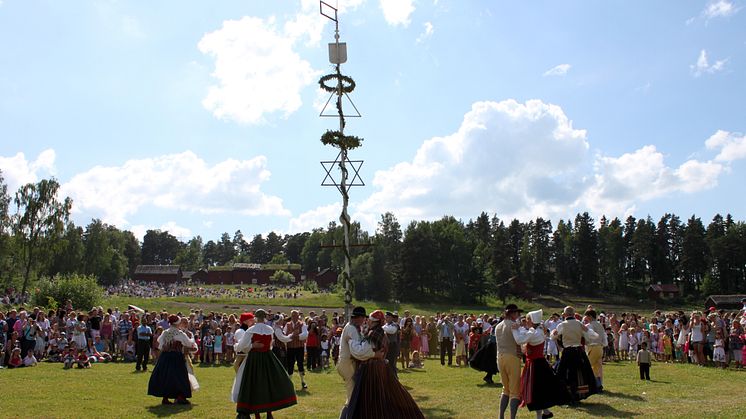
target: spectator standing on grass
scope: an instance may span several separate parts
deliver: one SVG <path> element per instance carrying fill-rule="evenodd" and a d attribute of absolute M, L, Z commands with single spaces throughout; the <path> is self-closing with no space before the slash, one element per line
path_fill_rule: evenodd
<path fill-rule="evenodd" d="M 652 357 L 650 352 L 647 349 L 647 344 L 643 342 L 640 349 L 637 353 L 637 357 L 636 357 L 639 368 L 640 380 L 650 380 L 650 369 Z"/>
<path fill-rule="evenodd" d="M 448 365 L 452 366 L 454 331 L 454 327 L 450 317 L 443 313 L 441 318 L 437 323 L 440 345 L 440 357 L 441 365 L 445 365 L 445 355 L 448 354 Z"/>
<path fill-rule="evenodd" d="M 137 337 L 136 348 L 136 371 L 140 371 L 142 366 L 142 371 L 146 372 L 149 360 L 151 341 L 153 334 L 151 327 L 147 325 L 143 315 L 143 320 L 136 330 Z"/>
<path fill-rule="evenodd" d="M 400 350 L 400 342 L 401 338 L 400 333 L 400 326 L 398 322 L 398 313 L 394 312 L 385 312 L 385 320 L 386 324 L 382 327 L 388 341 L 387 343 L 388 347 L 386 355 L 387 365 L 393 376 L 398 378 L 397 364 L 397 360 Z"/>
<path fill-rule="evenodd" d="M 121 318 L 118 322 L 117 333 L 117 352 L 120 356 L 124 356 L 128 340 L 129 340 L 133 325 L 129 318 L 129 313 L 121 313 Z"/>

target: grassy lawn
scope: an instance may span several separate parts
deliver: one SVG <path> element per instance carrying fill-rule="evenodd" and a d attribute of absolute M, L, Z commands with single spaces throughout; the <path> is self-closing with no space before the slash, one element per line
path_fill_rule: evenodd
<path fill-rule="evenodd" d="M 149 373 L 134 373 L 134 364 L 99 364 L 88 370 L 63 370 L 62 365 L 42 363 L 39 367 L 0 371 L 0 386 L 5 389 L 0 417 L 55 418 L 128 418 L 172 416 L 186 418 L 235 418 L 234 406 L 228 400 L 234 374 L 230 367 L 196 367 L 196 373 L 202 387 L 193 397 L 191 406 L 161 406 L 158 399 L 146 395 Z M 746 372 L 673 364 L 654 364 L 651 370 L 652 382 L 640 382 L 636 367 L 632 363 L 606 364 L 605 394 L 593 396 L 574 408 L 562 407 L 553 409 L 557 418 L 607 417 L 680 417 L 734 418 L 743 417 L 743 385 Z M 400 374 L 402 383 L 408 388 L 428 418 L 496 418 L 500 386 L 486 386 L 481 380 L 481 374 L 468 368 L 442 367 L 436 360 L 427 360 L 424 370 L 410 370 Z M 276 413 L 276 418 L 337 418 L 344 401 L 344 389 L 340 378 L 335 371 L 308 374 L 309 391 L 298 391 L 299 404 Z M 525 409 L 520 409 L 519 418 L 535 418 Z M 296 389 L 300 385 L 296 375 Z"/>

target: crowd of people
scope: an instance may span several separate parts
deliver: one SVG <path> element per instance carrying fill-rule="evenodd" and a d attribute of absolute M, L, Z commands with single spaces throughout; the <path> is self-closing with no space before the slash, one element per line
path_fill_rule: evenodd
<path fill-rule="evenodd" d="M 741 368 L 746 361 L 746 298 L 743 309 L 730 311 L 711 308 L 705 312 L 653 312 L 650 316 L 599 311 L 590 306 L 580 314 L 570 309 L 544 317 L 540 311 L 518 318 L 518 309 L 511 305 L 500 315 L 461 313 L 436 313 L 430 316 L 377 310 L 375 320 L 367 317 L 356 328 L 359 342 L 368 341 L 367 359 L 382 359 L 378 365 L 364 367 L 371 373 L 379 374 L 378 367 L 386 369 L 386 376 L 396 381 L 398 370 L 423 367 L 429 358 L 443 365 L 469 366 L 485 372 L 484 381 L 493 383 L 492 377 L 499 373 L 503 385 L 502 414 L 509 407 L 512 415 L 521 402 L 545 417 L 552 415 L 547 409 L 553 405 L 571 403 L 603 390 L 603 362 L 637 362 L 642 379 L 649 379 L 649 365 L 654 362 L 685 363 L 724 368 Z M 290 381 L 297 370 L 301 389 L 308 388 L 306 372 L 336 367 L 345 380 L 348 392 L 348 408 L 359 409 L 359 398 L 354 396 L 353 372 L 343 364 L 360 354 L 360 348 L 352 348 L 350 336 L 345 336 L 345 319 L 341 312 L 291 310 L 287 312 L 261 311 L 261 325 L 251 336 L 272 335 L 271 341 L 244 342 L 242 338 L 257 321 L 254 315 L 212 312 L 195 309 L 184 313 L 146 312 L 132 305 L 126 309 L 94 307 L 89 310 L 75 309 L 69 300 L 62 308 L 48 311 L 35 307 L 27 309 L 23 305 L 0 311 L 0 368 L 31 367 L 42 361 L 58 362 L 65 368 L 87 368 L 101 362 L 133 362 L 135 371 L 147 371 L 149 367 L 168 364 L 162 357 L 184 360 L 188 376 L 189 393 L 182 382 L 180 392 L 159 396 L 182 404 L 198 386 L 191 368 L 192 364 L 233 366 L 238 370 L 254 347 L 258 352 L 271 352 L 278 362 L 261 361 L 268 365 L 280 365 Z M 558 400 L 542 400 L 547 392 L 530 387 L 537 380 L 568 388 L 568 394 Z M 146 292 L 148 284 L 131 284 L 136 293 Z M 234 401 L 243 397 L 240 384 L 234 390 Z M 177 349 L 167 342 L 180 341 Z M 164 394 L 153 389 L 151 394 Z M 405 405 L 408 399 L 400 395 Z"/>
<path fill-rule="evenodd" d="M 165 283 L 153 281 L 139 281 L 127 280 L 117 285 L 112 285 L 104 288 L 104 295 L 109 296 L 115 296 L 145 298 L 174 297 L 182 296 L 215 299 L 242 299 L 263 298 L 272 299 L 276 298 L 289 299 L 297 299 L 301 294 L 300 287 L 278 288 L 273 286 L 261 287 L 254 285 L 245 286 L 241 285 L 235 286 L 224 286 L 208 287 L 200 283 Z"/>

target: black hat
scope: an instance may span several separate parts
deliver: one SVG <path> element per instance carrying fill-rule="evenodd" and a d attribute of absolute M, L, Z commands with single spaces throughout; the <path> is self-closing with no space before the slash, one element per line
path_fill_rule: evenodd
<path fill-rule="evenodd" d="M 390 316 L 392 317 L 395 315 L 390 311 L 386 311 L 385 314 L 386 316 Z"/>
<path fill-rule="evenodd" d="M 351 316 L 352 318 L 359 317 L 367 317 L 367 315 L 364 307 L 355 307 L 352 312 Z"/>
<path fill-rule="evenodd" d="M 524 311 L 520 309 L 514 304 L 508 304 L 505 309 L 505 313 L 516 312 L 522 312 Z"/>

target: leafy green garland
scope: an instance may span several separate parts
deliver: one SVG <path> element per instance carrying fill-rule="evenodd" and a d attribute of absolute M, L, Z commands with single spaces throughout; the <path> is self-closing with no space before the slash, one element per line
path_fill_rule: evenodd
<path fill-rule="evenodd" d="M 355 89 L 356 85 L 355 81 L 351 77 L 343 75 L 332 74 L 328 74 L 319 78 L 319 87 L 328 92 L 336 92 L 338 88 L 338 83 L 336 83 L 331 87 L 325 83 L 333 79 L 341 79 L 342 83 L 342 92 L 346 93 L 350 93 Z"/>
<path fill-rule="evenodd" d="M 353 149 L 361 146 L 363 139 L 356 136 L 352 136 L 344 135 L 339 131 L 333 130 L 327 130 L 321 137 L 321 142 L 325 145 L 331 145 L 340 148 L 344 147 L 347 149 Z"/>

